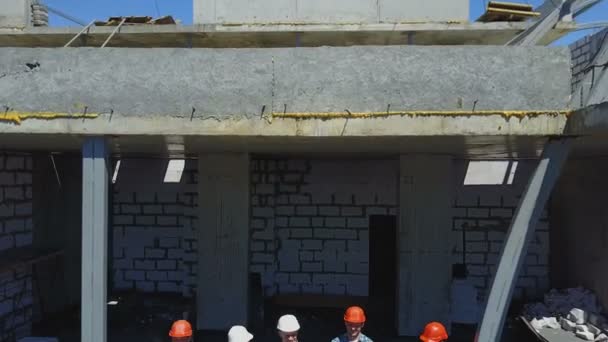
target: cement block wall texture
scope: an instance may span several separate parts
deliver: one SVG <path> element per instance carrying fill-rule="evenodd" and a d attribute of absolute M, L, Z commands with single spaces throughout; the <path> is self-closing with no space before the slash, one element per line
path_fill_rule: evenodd
<path fill-rule="evenodd" d="M 83 112 L 84 108 L 74 108 L 74 103 L 86 104 L 86 113 L 108 113 L 100 122 L 107 126 L 110 112 L 114 118 L 125 116 L 141 118 L 170 117 L 184 119 L 184 125 L 189 125 L 189 119 L 255 119 L 266 123 L 259 113 L 283 112 L 361 112 L 410 110 L 490 110 L 562 110 L 567 108 L 571 90 L 570 51 L 566 48 L 529 47 L 469 46 L 372 46 L 360 47 L 279 48 L 275 49 L 156 49 L 153 55 L 146 49 L 81 48 L 77 49 L 44 49 L 0 48 L 0 87 L 0 105 L 17 111 L 74 113 Z M 39 67 L 27 67 L 33 63 L 38 63 Z"/>
<path fill-rule="evenodd" d="M 157 178 L 156 184 L 139 185 L 134 188 L 117 182 L 113 196 L 112 228 L 113 232 L 113 285 L 116 290 L 136 289 L 143 292 L 168 292 L 181 293 L 186 296 L 192 296 L 196 289 L 196 259 L 197 243 L 195 235 L 197 220 L 194 209 L 197 205 L 196 178 L 196 165 L 187 161 L 181 181 L 182 186 L 178 187 L 162 183 L 162 178 Z M 145 172 L 136 168 L 124 170 L 128 173 Z M 122 174 L 123 179 L 129 179 L 131 175 Z"/>
<path fill-rule="evenodd" d="M 572 91 L 575 92 L 586 74 L 593 71 L 589 67 L 593 59 L 600 49 L 602 45 L 608 38 L 608 27 L 592 35 L 587 36 L 577 41 L 569 46 L 571 51 L 572 61 Z"/>
<path fill-rule="evenodd" d="M 195 0 L 193 6 L 194 17 L 193 22 L 197 24 L 236 23 L 325 23 L 330 24 L 351 23 L 378 23 L 429 22 L 468 21 L 469 11 L 469 0 L 416 0 L 407 2 L 392 0 L 341 0 L 328 2 L 320 0 L 310 0 L 306 1 L 290 0 L 286 1 L 280 0 L 265 1 L 259 0 L 230 0 L 226 1 L 210 0 Z"/>
<path fill-rule="evenodd" d="M 31 7 L 30 9 L 31 1 L 29 0 L 0 0 L 0 28 L 22 29 L 31 26 Z"/>
<path fill-rule="evenodd" d="M 32 159 L 30 155 L 24 154 L 16 154 L 0 153 L 0 253 L 20 247 L 25 247 L 31 245 L 33 240 L 32 184 Z M 27 336 L 31 330 L 33 306 L 32 279 L 31 271 L 28 267 L 20 267 L 16 269 L 0 272 L 0 341 L 7 341 Z"/>
<path fill-rule="evenodd" d="M 334 295 L 368 295 L 369 215 L 395 215 L 397 204 L 397 160 L 366 160 L 362 161 L 344 160 L 276 159 L 252 159 L 251 164 L 251 272 L 260 272 L 265 294 L 308 293 Z"/>
<path fill-rule="evenodd" d="M 464 254 L 464 261 L 467 265 L 470 279 L 479 291 L 480 300 L 484 300 L 489 291 L 499 258 L 510 224 L 527 181 L 536 163 L 520 161 L 513 185 L 484 185 L 466 186 L 460 185 L 454 202 L 452 228 L 456 242 L 456 246 L 453 252 L 453 263 L 462 263 Z M 537 298 L 549 290 L 549 253 L 550 249 L 548 215 L 546 210 L 535 231 L 535 237 L 528 248 L 528 252 L 514 294 L 514 299 Z M 466 170 L 466 162 L 460 161 L 458 167 L 462 170 Z"/>

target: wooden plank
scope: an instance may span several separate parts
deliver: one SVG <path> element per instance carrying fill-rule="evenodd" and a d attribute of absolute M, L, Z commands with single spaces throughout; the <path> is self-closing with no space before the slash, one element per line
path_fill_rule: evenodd
<path fill-rule="evenodd" d="M 514 3 L 510 2 L 506 2 L 490 1 L 488 4 L 488 8 L 495 8 L 510 9 L 524 11 L 531 11 L 533 10 L 533 6 L 528 4 Z"/>

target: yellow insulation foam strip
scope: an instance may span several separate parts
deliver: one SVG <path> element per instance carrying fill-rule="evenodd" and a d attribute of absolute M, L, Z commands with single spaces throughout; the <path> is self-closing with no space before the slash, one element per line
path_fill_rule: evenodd
<path fill-rule="evenodd" d="M 77 114 L 64 113 L 52 112 L 27 112 L 13 111 L 9 111 L 2 114 L 0 112 L 0 122 L 11 122 L 16 124 L 20 124 L 23 120 L 30 119 L 52 120 L 55 119 L 91 119 L 96 118 L 100 115 L 95 113 Z"/>

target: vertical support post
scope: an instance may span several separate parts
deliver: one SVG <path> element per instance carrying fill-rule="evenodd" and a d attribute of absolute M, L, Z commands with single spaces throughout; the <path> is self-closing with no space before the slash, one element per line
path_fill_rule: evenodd
<path fill-rule="evenodd" d="M 399 202 L 398 271 L 397 296 L 398 300 L 397 329 L 400 336 L 418 336 L 427 322 L 439 321 L 450 328 L 449 304 L 452 256 L 454 240 L 451 235 L 451 213 L 454 195 L 453 159 L 449 156 L 429 155 L 402 155 L 400 160 Z"/>
<path fill-rule="evenodd" d="M 83 165 L 82 198 L 82 289 L 81 312 L 81 340 L 92 342 L 106 342 L 107 282 L 108 200 L 108 187 L 107 146 L 104 137 L 93 137 L 85 139 L 82 149 Z"/>
<path fill-rule="evenodd" d="M 199 200 L 198 263 L 197 286 L 197 329 L 224 330 L 235 324 L 246 325 L 248 319 L 249 283 L 249 156 L 245 154 L 208 154 L 199 156 Z"/>
<path fill-rule="evenodd" d="M 500 340 L 506 315 L 513 291 L 529 241 L 533 235 L 536 226 L 551 193 L 552 189 L 558 178 L 562 167 L 567 158 L 570 148 L 572 139 L 567 138 L 563 139 L 552 139 L 547 142 L 538 165 L 529 182 L 520 201 L 505 241 L 497 269 L 486 305 L 484 314 L 480 328 L 478 342 L 494 342 Z"/>

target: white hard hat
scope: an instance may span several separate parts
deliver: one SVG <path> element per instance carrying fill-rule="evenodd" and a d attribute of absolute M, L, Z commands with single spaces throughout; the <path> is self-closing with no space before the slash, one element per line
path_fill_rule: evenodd
<path fill-rule="evenodd" d="M 294 332 L 299 330 L 300 326 L 298 321 L 296 317 L 292 315 L 284 315 L 279 318 L 278 322 L 277 327 L 278 330 L 284 332 Z"/>
<path fill-rule="evenodd" d="M 247 331 L 245 327 L 238 325 L 234 326 L 229 330 L 228 335 L 228 342 L 249 342 L 253 337 L 253 335 Z"/>

